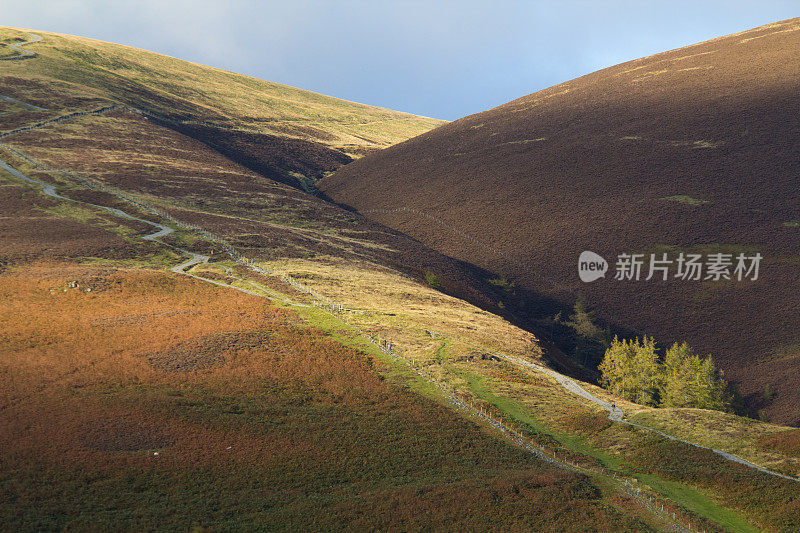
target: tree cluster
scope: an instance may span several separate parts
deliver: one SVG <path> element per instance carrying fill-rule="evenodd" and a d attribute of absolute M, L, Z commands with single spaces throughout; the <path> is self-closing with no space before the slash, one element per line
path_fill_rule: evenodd
<path fill-rule="evenodd" d="M 721 371 L 717 370 L 710 356 L 703 357 L 695 353 L 685 342 L 681 344 L 675 343 L 667 351 L 663 358 L 659 356 L 653 339 L 645 337 L 641 340 L 620 340 L 615 336 L 599 367 L 601 374 L 601 384 L 609 390 L 630 401 L 645 405 L 669 407 L 692 407 L 725 411 L 730 409 L 731 401 L 727 383 Z"/>

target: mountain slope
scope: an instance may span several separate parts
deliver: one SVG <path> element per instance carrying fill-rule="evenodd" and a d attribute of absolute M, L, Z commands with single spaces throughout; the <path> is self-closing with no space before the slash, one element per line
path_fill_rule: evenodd
<path fill-rule="evenodd" d="M 536 349 L 533 337 L 496 317 L 419 283 L 425 273 L 436 273 L 445 288 L 471 270 L 403 236 L 234 162 L 155 113 L 153 103 L 121 80 L 112 95 L 37 74 L 45 53 L 14 62 L 14 76 L 0 69 L 0 93 L 3 109 L 0 150 L 0 372 L 5 384 L 0 390 L 0 495 L 0 523 L 4 530 L 31 531 L 63 529 L 284 529 L 325 530 L 429 528 L 498 529 L 498 521 L 524 530 L 584 523 L 601 531 L 618 522 L 638 531 L 659 519 L 643 506 L 620 505 L 618 489 L 607 490 L 586 476 L 551 465 L 453 411 L 443 395 L 399 366 L 361 331 L 328 311 L 339 308 L 304 288 L 313 276 L 282 277 L 268 261 L 315 260 L 315 266 L 382 277 L 385 290 L 402 290 L 405 302 L 446 303 L 437 315 L 440 331 L 478 323 L 519 355 Z M 250 132 L 232 132 L 245 137 L 239 144 L 257 154 L 264 138 Z M 368 322 L 358 325 L 374 336 L 384 332 L 371 320 L 378 312 L 359 310 Z M 153 71 L 167 82 L 181 82 L 181 73 Z M 47 34 L 34 50 L 51 43 Z"/>
<path fill-rule="evenodd" d="M 800 82 L 800 19 L 792 19 L 608 68 L 513 101 L 489 111 L 466 117 L 344 167 L 321 183 L 321 189 L 334 200 L 415 237 L 445 253 L 509 277 L 524 289 L 570 306 L 582 295 L 602 319 L 620 328 L 654 335 L 661 341 L 686 340 L 701 351 L 712 353 L 747 398 L 752 410 L 764 409 L 773 420 L 800 424 L 800 350 L 800 274 L 800 202 L 798 144 L 800 140 L 800 117 L 797 113 Z M 755 282 L 631 281 L 601 280 L 591 284 L 580 283 L 575 269 L 582 250 L 598 252 L 612 264 L 620 253 L 713 253 L 762 253 L 761 278 Z M 760 394 L 768 384 L 775 396 Z"/>
<path fill-rule="evenodd" d="M 0 304 L 0 372 L 6 384 L 0 391 L 1 442 L 0 521 L 9 530 L 78 528 L 179 529 L 200 528 L 408 529 L 715 530 L 792 529 L 798 522 L 796 475 L 800 468 L 797 430 L 697 409 L 660 410 L 626 403 L 587 383 L 579 384 L 543 367 L 539 339 L 490 312 L 493 289 L 504 283 L 394 231 L 243 166 L 154 113 L 93 95 L 89 88 L 56 81 L 26 84 L 22 68 L 18 79 L 0 88 L 5 114 L 0 139 Z M 609 420 L 611 402 L 642 426 L 619 423 L 620 410 Z M 240 146 L 258 153 L 258 136 L 244 136 Z M 217 128 L 222 141 L 241 133 Z M 42 56 L 25 56 L 30 72 Z M 452 294 L 480 303 L 482 310 Z M 674 435 L 675 441 L 645 426 Z"/>
<path fill-rule="evenodd" d="M 43 32 L 32 34 L 43 39 L 17 48 L 32 54 L 25 60 L 3 61 L 3 94 L 48 109 L 55 107 L 51 90 L 55 84 L 67 95 L 58 103 L 65 107 L 81 108 L 101 101 L 112 101 L 145 110 L 161 118 L 172 127 L 178 128 L 234 157 L 241 157 L 259 170 L 289 183 L 311 183 L 326 172 L 365 154 L 417 135 L 443 122 L 438 120 L 342 100 L 130 47 L 79 37 Z M 3 45 L 12 45 L 31 38 L 28 32 L 12 28 L 0 28 Z M 13 56 L 10 46 L 4 46 L 0 58 Z M 254 151 L 250 143 L 257 143 L 261 149 Z"/>

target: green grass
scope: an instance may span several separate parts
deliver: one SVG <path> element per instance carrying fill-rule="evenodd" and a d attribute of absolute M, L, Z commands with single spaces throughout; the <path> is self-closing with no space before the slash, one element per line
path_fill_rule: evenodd
<path fill-rule="evenodd" d="M 694 206 L 698 206 L 709 202 L 706 200 L 699 199 L 686 195 L 673 195 L 675 196 L 662 197 L 661 200 L 664 200 L 676 202 Z"/>
<path fill-rule="evenodd" d="M 137 268 L 168 269 L 184 261 L 186 257 L 185 255 L 176 253 L 169 249 L 164 249 L 159 251 L 148 254 L 143 252 L 141 256 L 134 259 L 111 259 L 100 257 L 85 257 L 80 259 L 80 264 L 87 265 L 121 268 Z"/>
<path fill-rule="evenodd" d="M 556 453 L 574 453 L 594 459 L 606 468 L 627 476 L 632 476 L 654 491 L 701 518 L 710 521 L 733 531 L 758 531 L 738 512 L 716 502 L 709 496 L 681 482 L 666 479 L 656 474 L 644 472 L 628 461 L 624 454 L 616 454 L 599 447 L 580 435 L 556 430 L 551 424 L 546 424 L 531 414 L 529 408 L 519 402 L 504 395 L 492 392 L 491 380 L 481 375 L 462 371 L 461 374 L 473 394 L 497 407 L 504 415 L 519 425 L 523 425 L 528 428 L 533 439 L 539 441 L 545 440 L 536 434 L 552 438 L 562 449 L 555 448 Z M 624 426 L 614 426 L 613 431 L 620 435 L 633 430 Z"/>
<path fill-rule="evenodd" d="M 556 443 L 567 452 L 574 452 L 587 457 L 591 457 L 607 468 L 622 472 L 625 464 L 617 457 L 591 445 L 577 435 L 558 431 L 534 417 L 524 405 L 503 395 L 493 393 L 488 383 L 490 379 L 485 376 L 465 371 L 458 372 L 465 380 L 471 392 L 479 398 L 492 404 L 518 424 L 523 424 L 531 430 L 531 434 L 535 439 L 538 434 L 545 436 L 544 442 Z M 553 451 L 559 452 L 559 448 Z"/>
<path fill-rule="evenodd" d="M 749 523 L 738 513 L 717 504 L 707 496 L 681 483 L 666 480 L 656 475 L 640 475 L 636 476 L 638 480 L 648 485 L 658 492 L 690 511 L 713 522 L 727 530 L 739 532 L 757 532 L 761 530 L 754 527 Z"/>
<path fill-rule="evenodd" d="M 446 341 L 442 341 L 441 345 L 436 351 L 434 357 L 435 362 L 441 365 L 446 359 L 447 355 L 447 351 L 449 344 L 450 344 L 448 340 L 444 340 Z"/>

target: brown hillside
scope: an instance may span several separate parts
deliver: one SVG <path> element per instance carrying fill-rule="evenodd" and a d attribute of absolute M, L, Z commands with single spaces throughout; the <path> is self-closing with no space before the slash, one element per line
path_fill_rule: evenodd
<path fill-rule="evenodd" d="M 797 111 L 800 100 L 800 19 L 792 19 L 608 68 L 462 119 L 355 162 L 322 181 L 321 188 L 328 196 L 453 256 L 515 279 L 520 286 L 571 306 L 580 291 L 600 316 L 612 324 L 655 335 L 661 341 L 686 340 L 703 352 L 712 353 L 738 385 L 754 411 L 763 408 L 772 420 L 797 424 L 800 420 L 800 270 L 800 190 L 798 186 L 800 121 Z M 611 279 L 617 253 L 707 252 L 760 252 L 765 258 L 756 282 L 618 281 Z M 601 254 L 612 263 L 608 278 L 586 285 L 577 278 L 576 265 L 580 252 L 589 249 Z M 767 383 L 776 394 L 767 402 L 761 393 Z"/>
<path fill-rule="evenodd" d="M 23 48 L 29 55 L 19 60 L 3 60 L 0 74 L 0 129 L 19 122 L 18 112 L 26 112 L 42 119 L 45 113 L 59 110 L 82 111 L 110 103 L 141 109 L 164 125 L 196 138 L 254 170 L 291 185 L 307 188 L 323 174 L 365 154 L 417 135 L 439 125 L 442 121 L 343 100 L 130 47 L 81 37 L 45 32 L 31 32 L 15 28 L 0 27 L 0 58 L 9 45 L 30 40 Z M 260 151 L 252 150 L 252 144 L 260 145 Z"/>

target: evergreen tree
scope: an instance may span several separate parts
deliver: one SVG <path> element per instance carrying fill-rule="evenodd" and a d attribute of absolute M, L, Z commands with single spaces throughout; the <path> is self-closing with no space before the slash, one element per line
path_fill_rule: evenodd
<path fill-rule="evenodd" d="M 690 407 L 721 410 L 728 409 L 730 402 L 727 383 L 721 373 L 716 370 L 713 360 L 710 356 L 703 358 L 693 352 L 686 343 L 680 344 L 675 343 L 667 352 L 663 367 L 663 376 L 660 393 L 662 405 L 669 407 Z"/>
<path fill-rule="evenodd" d="M 699 359 L 693 355 L 689 346 L 685 342 L 680 345 L 676 343 L 669 348 L 665 356 L 661 385 L 660 396 L 662 405 L 672 407 L 688 407 L 696 395 L 694 378 L 699 368 Z"/>
<path fill-rule="evenodd" d="M 630 369 L 630 365 L 629 361 L 632 359 L 631 348 L 629 342 L 625 340 L 620 341 L 615 335 L 610 347 L 606 351 L 602 362 L 598 367 L 601 373 L 601 377 L 600 381 L 601 385 L 613 392 L 628 399 L 628 392 L 629 386 L 627 382 Z"/>
<path fill-rule="evenodd" d="M 564 324 L 574 331 L 574 341 L 573 358 L 587 367 L 595 367 L 602 358 L 604 352 L 610 343 L 610 332 L 596 325 L 593 313 L 586 305 L 582 297 L 576 301 L 573 307 L 573 312 Z"/>
<path fill-rule="evenodd" d="M 598 338 L 601 334 L 601 330 L 595 324 L 592 312 L 588 310 L 582 299 L 578 299 L 573 307 L 573 313 L 569 318 L 567 324 L 571 326 L 578 335 L 589 338 Z"/>
<path fill-rule="evenodd" d="M 615 336 L 610 346 L 606 351 L 605 356 L 598 368 L 601 372 L 601 384 L 613 392 L 633 402 L 648 405 L 655 405 L 661 377 L 660 366 L 653 339 L 645 337 L 642 341 L 637 340 L 631 341 L 621 340 Z"/>
<path fill-rule="evenodd" d="M 643 342 L 634 342 L 633 378 L 635 394 L 634 402 L 644 405 L 657 405 L 657 396 L 660 386 L 662 374 L 661 367 L 658 356 L 656 352 L 655 343 L 653 338 L 644 337 Z"/>
<path fill-rule="evenodd" d="M 672 407 L 690 407 L 721 410 L 729 410 L 732 400 L 725 377 L 716 369 L 710 356 L 704 358 L 693 352 L 689 345 L 675 343 L 667 351 L 662 363 L 659 359 L 654 340 L 647 337 L 630 341 L 614 338 L 599 367 L 601 374 L 601 385 L 628 400 L 645 405 L 656 405 Z"/>

